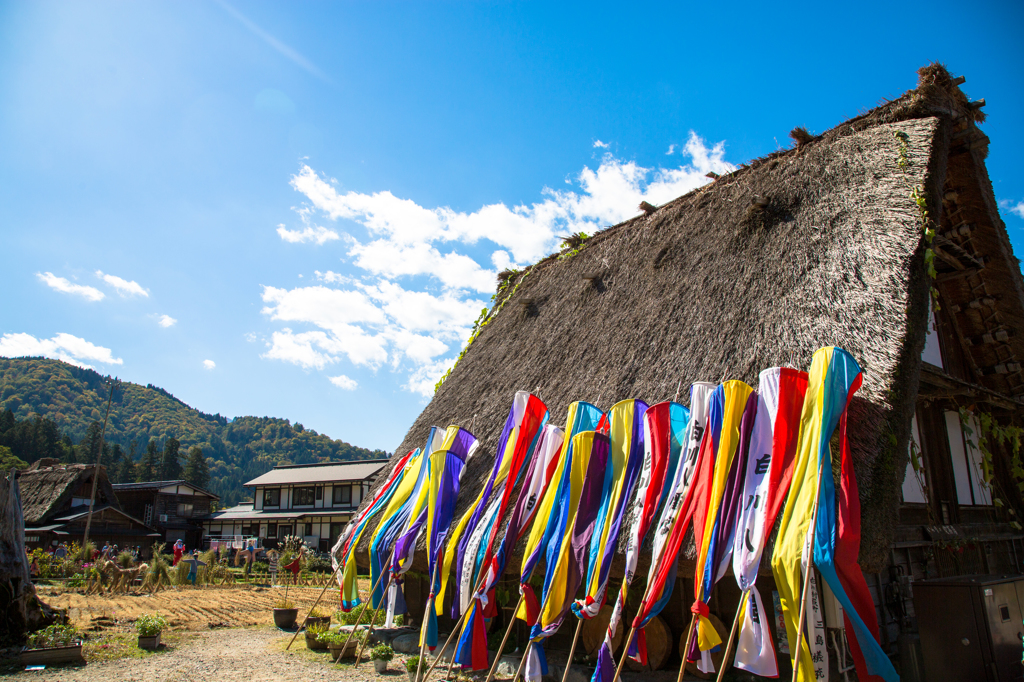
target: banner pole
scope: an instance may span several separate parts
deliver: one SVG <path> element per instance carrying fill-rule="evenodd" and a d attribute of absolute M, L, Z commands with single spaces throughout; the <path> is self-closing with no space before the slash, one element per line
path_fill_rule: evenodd
<path fill-rule="evenodd" d="M 571 647 L 565 669 L 563 675 L 562 682 L 567 682 L 575 651 L 582 627 L 583 623 L 583 619 L 579 619 L 578 623 Z"/>
<path fill-rule="evenodd" d="M 371 588 L 369 597 L 357 616 L 356 622 L 353 627 L 341 650 L 344 653 L 347 649 L 349 643 L 352 637 L 358 628 L 359 624 L 366 609 L 372 602 L 372 596 L 383 577 L 388 571 L 383 569 L 376 582 Z M 385 566 L 390 566 L 395 552 L 394 548 Z"/>
<path fill-rule="evenodd" d="M 739 620 L 743 607 L 749 595 L 749 590 L 744 590 L 741 594 L 739 603 L 730 632 L 725 653 L 722 660 L 722 664 L 715 682 L 722 682 L 723 677 L 728 665 L 729 657 L 732 652 L 734 638 L 737 632 Z"/>
<path fill-rule="evenodd" d="M 803 631 L 806 614 L 810 577 L 814 569 L 813 560 L 814 530 L 816 526 L 816 520 L 819 508 L 821 481 L 823 470 L 819 462 L 818 485 L 815 494 L 810 525 L 811 537 L 810 541 L 811 545 L 808 552 L 799 616 L 796 629 L 797 637 L 796 665 L 793 666 L 792 682 L 797 682 L 800 665 L 800 651 L 804 635 Z"/>
<path fill-rule="evenodd" d="M 613 682 L 616 682 L 620 677 L 621 672 L 625 664 L 626 659 L 628 656 L 629 647 L 637 630 L 635 624 L 631 629 L 627 637 L 624 642 L 624 648 L 618 664 L 613 678 Z M 641 611 L 643 607 L 641 603 Z"/>
<path fill-rule="evenodd" d="M 690 624 L 687 633 L 687 637 L 685 646 L 682 652 L 682 662 L 678 675 L 677 682 L 682 682 L 687 664 L 687 656 L 692 643 L 692 639 L 698 622 L 697 616 L 695 613 L 691 618 Z"/>
<path fill-rule="evenodd" d="M 493 663 L 486 679 L 486 682 L 493 682 L 493 680 L 503 652 L 515 624 L 516 617 L 515 616 L 524 601 L 525 597 L 521 594 L 520 598 L 515 608 L 511 619 L 501 643 L 498 649 Z"/>

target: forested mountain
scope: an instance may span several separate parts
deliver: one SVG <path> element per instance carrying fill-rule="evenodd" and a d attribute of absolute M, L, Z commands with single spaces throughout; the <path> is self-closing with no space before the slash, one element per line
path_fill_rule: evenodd
<path fill-rule="evenodd" d="M 192 447 L 200 447 L 209 471 L 208 488 L 222 497 L 221 506 L 233 505 L 246 495 L 241 485 L 280 463 L 308 463 L 388 457 L 386 452 L 356 447 L 279 418 L 246 416 L 232 419 L 195 410 L 160 387 L 122 382 L 114 394 L 106 435 L 105 461 L 115 481 L 132 474 L 122 460 L 141 465 L 147 452 L 175 454 L 182 467 Z M 69 461 L 94 461 L 98 451 L 98 430 L 103 418 L 110 386 L 106 376 L 59 361 L 41 358 L 0 358 L 0 446 L 9 447 L 13 455 L 29 463 L 46 455 Z"/>

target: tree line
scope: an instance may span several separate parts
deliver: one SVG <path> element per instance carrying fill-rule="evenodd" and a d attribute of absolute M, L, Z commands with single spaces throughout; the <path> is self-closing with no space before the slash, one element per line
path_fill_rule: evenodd
<path fill-rule="evenodd" d="M 90 424 L 84 436 L 76 445 L 68 433 L 60 431 L 55 421 L 41 416 L 19 421 L 11 410 L 1 409 L 0 414 L 0 466 L 5 470 L 12 468 L 23 469 L 39 459 L 52 458 L 64 463 L 103 464 L 112 483 L 125 483 L 167 480 L 183 480 L 198 487 L 206 488 L 210 481 L 209 467 L 201 447 L 193 445 L 183 455 L 180 441 L 172 436 L 160 443 L 151 438 L 140 448 L 137 440 L 132 440 L 126 449 L 119 443 L 102 442 L 102 424 L 97 421 Z"/>

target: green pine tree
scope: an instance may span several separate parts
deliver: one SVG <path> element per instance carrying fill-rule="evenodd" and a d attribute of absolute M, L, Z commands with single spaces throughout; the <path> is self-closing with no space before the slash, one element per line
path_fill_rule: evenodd
<path fill-rule="evenodd" d="M 134 451 L 134 447 L 126 451 L 122 451 L 119 446 L 115 446 L 115 450 L 117 450 L 119 455 L 119 460 L 117 463 L 116 481 L 120 483 L 129 483 L 136 481 L 136 467 L 133 455 Z M 133 441 L 132 446 L 136 443 Z"/>
<path fill-rule="evenodd" d="M 159 472 L 160 480 L 176 480 L 181 478 L 182 472 L 182 468 L 179 459 L 180 442 L 172 436 L 165 441 Z"/>
<path fill-rule="evenodd" d="M 206 488 L 209 481 L 209 471 L 206 459 L 203 455 L 202 449 L 198 446 L 192 446 L 189 450 L 183 476 L 185 481 L 200 488 Z"/>
<path fill-rule="evenodd" d="M 140 463 L 136 469 L 136 478 L 137 482 L 147 482 L 156 480 L 158 463 L 158 450 L 155 441 L 149 439 L 146 447 L 146 451 Z"/>

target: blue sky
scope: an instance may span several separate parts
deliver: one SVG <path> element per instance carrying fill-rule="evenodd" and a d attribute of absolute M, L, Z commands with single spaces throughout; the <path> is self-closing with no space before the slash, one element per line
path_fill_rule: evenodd
<path fill-rule="evenodd" d="M 967 77 L 964 92 L 987 101 L 990 174 L 1017 254 L 1024 254 L 1024 127 L 1019 125 L 1024 104 L 1024 4 L 1018 2 L 815 4 L 729 3 L 242 3 L 211 0 L 188 2 L 0 2 L 0 288 L 0 355 L 42 354 L 68 359 L 135 382 L 162 386 L 194 407 L 227 415 L 280 416 L 361 446 L 393 449 L 430 396 L 433 383 L 457 355 L 473 321 L 493 293 L 495 272 L 510 264 L 524 265 L 555 250 L 559 235 L 611 225 L 633 215 L 641 198 L 658 204 L 700 185 L 707 170 L 721 171 L 790 144 L 787 131 L 800 124 L 818 133 L 916 85 L 915 69 L 935 59 Z"/>

